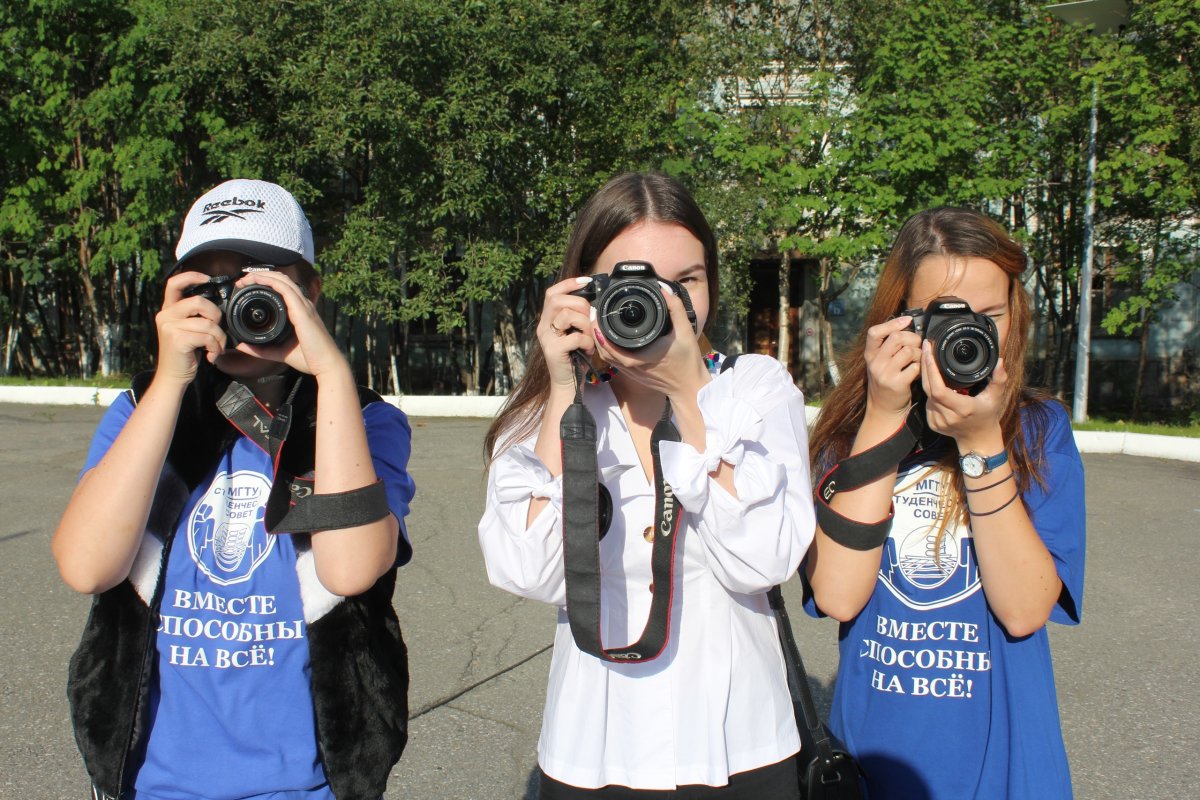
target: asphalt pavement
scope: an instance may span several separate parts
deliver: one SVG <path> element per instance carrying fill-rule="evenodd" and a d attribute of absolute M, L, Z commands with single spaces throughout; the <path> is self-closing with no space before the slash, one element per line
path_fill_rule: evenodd
<path fill-rule="evenodd" d="M 1174 798 L 1195 796 L 1200 790 L 1199 727 L 1200 695 L 1195 678 L 1200 639 L 1193 621 L 1200 608 L 1199 556 L 1192 548 L 1200 531 L 1200 464 L 1120 455 L 1086 454 L 1089 538 L 1082 626 L 1051 630 L 1063 725 L 1078 798 Z M 409 746 L 393 773 L 386 800 L 501 800 L 537 798 L 531 783 L 555 617 L 554 609 L 508 595 L 488 585 L 474 533 L 485 491 L 480 448 L 486 419 L 415 417 L 412 473 L 419 489 L 409 521 L 415 560 L 401 571 L 395 602 L 410 650 L 412 716 Z M 102 408 L 0 404 L 0 735 L 0 800 L 80 800 L 88 785 L 70 731 L 64 690 L 66 663 L 77 642 L 89 602 L 60 583 L 49 550 L 50 535 L 63 508 Z M 786 590 L 799 640 L 822 703 L 827 704 L 836 662 L 836 624 L 804 616 L 794 580 Z"/>

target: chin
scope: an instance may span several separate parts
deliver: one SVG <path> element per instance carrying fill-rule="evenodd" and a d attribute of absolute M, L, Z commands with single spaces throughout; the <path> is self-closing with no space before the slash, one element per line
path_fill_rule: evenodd
<path fill-rule="evenodd" d="M 225 351 L 216 360 L 214 366 L 227 375 L 234 378 L 254 378 L 263 377 L 283 371 L 284 365 L 280 363 L 259 358 L 236 351 Z"/>

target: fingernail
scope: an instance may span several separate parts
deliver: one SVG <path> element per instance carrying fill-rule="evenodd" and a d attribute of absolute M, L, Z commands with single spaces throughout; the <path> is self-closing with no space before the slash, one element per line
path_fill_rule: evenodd
<path fill-rule="evenodd" d="M 663 290 L 671 294 L 675 294 L 675 289 L 670 285 L 660 280 L 659 283 Z"/>
<path fill-rule="evenodd" d="M 605 346 L 608 344 L 599 327 L 593 329 L 596 340 L 601 344 Z"/>
<path fill-rule="evenodd" d="M 595 322 L 597 319 L 597 312 L 595 306 L 590 306 L 589 311 L 589 317 L 591 322 Z"/>
<path fill-rule="evenodd" d="M 578 285 L 585 285 L 589 283 L 593 280 L 591 276 L 580 276 L 575 279 Z"/>

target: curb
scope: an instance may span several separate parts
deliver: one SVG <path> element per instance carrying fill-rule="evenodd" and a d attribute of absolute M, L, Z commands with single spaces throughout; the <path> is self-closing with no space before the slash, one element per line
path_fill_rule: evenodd
<path fill-rule="evenodd" d="M 412 417 L 472 417 L 493 418 L 507 397 L 481 396 L 455 396 L 385 395 L 384 400 L 398 407 Z M 64 387 L 30 387 L 0 386 L 0 402 L 48 405 L 87 405 L 107 407 L 125 390 L 112 388 Z"/>
<path fill-rule="evenodd" d="M 1117 432 L 1075 431 L 1074 437 L 1080 452 L 1127 455 L 1170 459 L 1200 463 L 1200 438 Z M 385 395 L 383 399 L 414 417 L 460 417 L 493 418 L 507 398 L 494 396 L 459 396 Z M 118 389 L 79 387 L 34 387 L 0 386 L 0 403 L 18 403 L 48 405 L 89 405 L 107 407 L 124 390 Z M 810 405 L 806 409 L 807 420 L 811 424 L 819 409 Z"/>

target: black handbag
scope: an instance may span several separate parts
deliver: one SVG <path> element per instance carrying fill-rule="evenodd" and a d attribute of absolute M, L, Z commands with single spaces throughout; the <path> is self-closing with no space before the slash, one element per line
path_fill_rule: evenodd
<path fill-rule="evenodd" d="M 776 617 L 779 638 L 784 657 L 787 679 L 801 744 L 798 763 L 801 800 L 864 800 L 867 796 L 864 771 L 820 719 L 810 689 L 807 676 L 784 603 L 780 587 L 775 586 L 768 593 L 768 601 Z"/>

